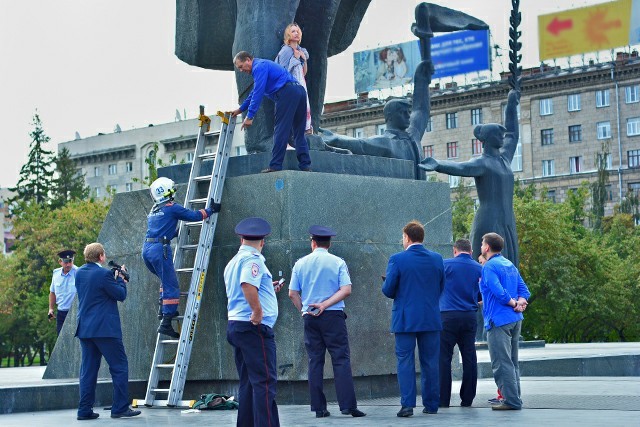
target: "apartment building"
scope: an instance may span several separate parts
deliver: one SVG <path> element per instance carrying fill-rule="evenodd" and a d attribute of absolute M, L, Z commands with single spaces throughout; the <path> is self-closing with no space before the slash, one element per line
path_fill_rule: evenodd
<path fill-rule="evenodd" d="M 556 201 L 561 201 L 584 181 L 594 182 L 597 175 L 597 163 L 600 159 L 609 171 L 606 213 L 611 214 L 614 206 L 630 191 L 640 192 L 640 59 L 635 51 L 631 54 L 618 54 L 616 61 L 566 69 L 545 66 L 522 71 L 522 95 L 519 108 L 520 141 L 511 166 L 516 177 L 525 184 L 534 183 L 541 189 L 546 188 L 548 197 Z M 461 87 L 451 82 L 442 87 L 436 84 L 431 90 L 431 119 L 421 143 L 424 156 L 455 161 L 465 161 L 482 154 L 482 143 L 473 138 L 474 125 L 486 123 L 502 123 L 508 90 L 508 75 L 504 74 L 501 81 Z M 385 129 L 383 111 L 385 100 L 369 99 L 365 93 L 357 100 L 326 104 L 321 126 L 334 132 L 355 137 L 368 137 L 383 133 Z M 458 186 L 459 178 L 431 172 L 430 176 L 450 183 L 451 187 Z M 465 179 L 465 184 L 473 185 L 473 179 Z"/>

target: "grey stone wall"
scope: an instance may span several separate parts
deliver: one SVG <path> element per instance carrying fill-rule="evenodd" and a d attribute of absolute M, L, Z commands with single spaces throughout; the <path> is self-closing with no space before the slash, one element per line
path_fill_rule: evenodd
<path fill-rule="evenodd" d="M 268 238 L 263 252 L 267 265 L 275 277 L 282 275 L 288 279 L 294 262 L 311 251 L 306 228 L 312 224 L 329 225 L 338 230 L 331 251 L 347 261 L 353 283 L 353 294 L 345 301 L 354 376 L 387 376 L 396 372 L 393 335 L 389 333 L 391 301 L 383 296 L 380 289 L 389 256 L 401 250 L 401 229 L 409 220 L 416 219 L 426 224 L 426 247 L 451 257 L 451 213 L 448 184 L 402 179 L 292 171 L 227 178 L 211 261 L 209 266 L 188 378 L 192 380 L 234 381 L 237 377 L 231 347 L 226 341 L 226 298 L 223 280 L 223 270 L 227 262 L 237 252 L 239 241 L 233 230 L 237 221 L 249 216 L 262 216 L 271 223 L 274 232 Z M 130 380 L 147 379 L 155 343 L 157 320 L 156 315 L 159 281 L 146 270 L 139 253 L 146 228 L 146 215 L 152 203 L 147 191 L 117 194 L 99 237 L 107 252 L 107 257 L 126 264 L 131 272 L 128 298 L 120 307 L 125 345 L 129 359 Z M 290 301 L 285 287 L 278 296 L 280 314 L 275 327 L 280 381 L 306 381 L 307 357 L 304 349 L 301 317 Z M 80 345 L 75 338 L 75 306 L 53 352 L 44 378 L 77 378 L 80 361 Z M 108 377 L 108 372 L 103 363 L 99 377 Z M 182 199 L 186 187 L 180 186 L 177 201 Z M 325 378 L 332 378 L 331 366 L 327 364 Z"/>

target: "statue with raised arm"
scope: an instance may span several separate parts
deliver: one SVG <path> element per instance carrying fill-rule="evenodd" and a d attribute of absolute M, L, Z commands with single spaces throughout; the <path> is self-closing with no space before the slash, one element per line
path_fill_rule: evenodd
<path fill-rule="evenodd" d="M 322 129 L 320 135 L 328 146 L 348 150 L 355 154 L 386 157 L 413 161 L 415 166 L 415 179 L 425 180 L 425 172 L 418 166 L 422 158 L 421 141 L 426 129 L 430 115 L 430 99 L 429 86 L 434 70 L 431 58 L 431 40 L 434 32 L 448 32 L 466 29 L 475 30 L 488 29 L 488 25 L 478 19 L 458 11 L 433 4 L 421 3 L 415 9 L 416 22 L 412 26 L 412 31 L 420 40 L 421 61 L 414 74 L 413 106 L 406 99 L 394 99 L 387 102 L 383 110 L 386 126 L 385 134 L 367 138 L 354 138 L 336 134 Z"/>
<path fill-rule="evenodd" d="M 483 235 L 492 231 L 504 237 L 505 246 L 501 254 L 518 266 L 518 242 L 513 204 L 514 176 L 510 166 L 519 141 L 519 131 L 517 111 L 520 95 L 518 90 L 511 90 L 508 95 L 508 100 L 505 115 L 505 126 L 494 124 L 477 125 L 473 132 L 475 137 L 483 143 L 483 155 L 466 162 L 459 162 L 439 160 L 429 157 L 423 160 L 419 167 L 427 171 L 436 171 L 450 175 L 474 178 L 479 201 L 479 206 L 474 217 L 471 233 L 472 249 L 475 256 L 479 255 Z"/>

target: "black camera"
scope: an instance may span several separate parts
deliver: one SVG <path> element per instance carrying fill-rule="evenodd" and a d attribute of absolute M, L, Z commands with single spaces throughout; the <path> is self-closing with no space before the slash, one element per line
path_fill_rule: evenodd
<path fill-rule="evenodd" d="M 123 276 L 124 280 L 128 282 L 130 280 L 130 276 L 129 273 L 122 269 L 122 266 L 118 264 L 113 261 L 109 261 L 107 266 L 111 267 L 111 271 L 115 273 L 120 274 Z"/>

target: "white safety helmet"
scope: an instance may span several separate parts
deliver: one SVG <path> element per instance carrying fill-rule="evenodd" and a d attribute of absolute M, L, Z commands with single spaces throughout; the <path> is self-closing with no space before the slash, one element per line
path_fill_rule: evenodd
<path fill-rule="evenodd" d="M 171 179 L 164 177 L 160 177 L 151 184 L 150 189 L 151 195 L 156 203 L 161 203 L 172 199 L 174 194 L 176 193 L 175 184 Z"/>

